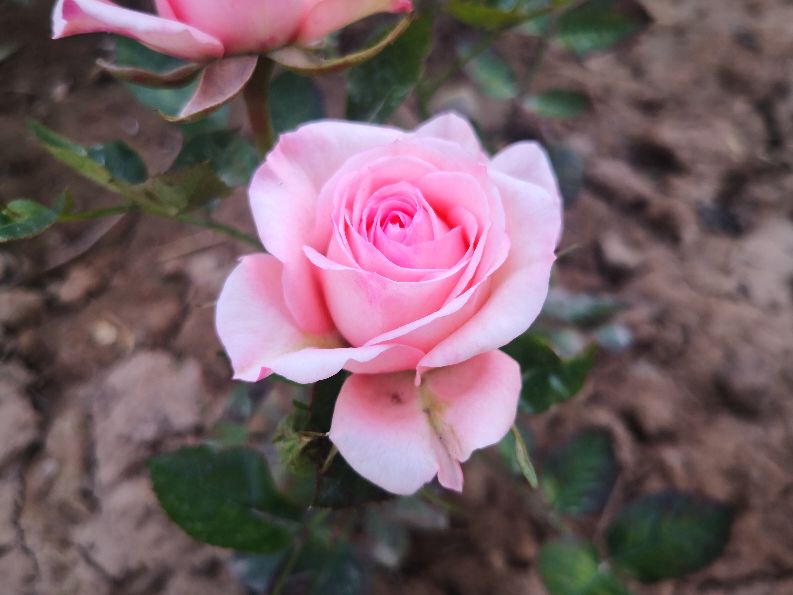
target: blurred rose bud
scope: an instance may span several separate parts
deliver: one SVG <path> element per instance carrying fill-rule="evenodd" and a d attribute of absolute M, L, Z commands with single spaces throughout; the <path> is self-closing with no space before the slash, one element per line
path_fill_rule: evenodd
<path fill-rule="evenodd" d="M 107 32 L 132 38 L 157 51 L 191 61 L 207 61 L 232 55 L 264 53 L 287 45 L 306 45 L 369 15 L 382 12 L 408 12 L 412 9 L 411 0 L 238 0 L 234 2 L 217 0 L 155 0 L 158 16 L 123 8 L 106 0 L 58 0 L 54 8 L 52 20 L 53 38 L 59 38 L 84 33 Z"/>

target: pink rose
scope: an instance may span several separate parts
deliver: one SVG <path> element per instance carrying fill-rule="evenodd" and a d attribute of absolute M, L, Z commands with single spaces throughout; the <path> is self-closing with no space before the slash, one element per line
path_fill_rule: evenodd
<path fill-rule="evenodd" d="M 380 12 L 407 12 L 413 9 L 409 0 L 155 0 L 158 17 L 124 8 L 105 0 L 57 0 L 52 17 L 53 37 L 58 38 L 82 33 L 109 32 L 133 38 L 157 51 L 193 61 L 204 61 L 236 54 L 263 53 L 290 44 L 307 44 L 362 18 Z"/>
<path fill-rule="evenodd" d="M 244 256 L 226 282 L 217 305 L 216 326 L 238 379 L 254 382 L 273 372 L 300 383 L 315 382 L 345 369 L 353 372 L 339 394 L 329 436 L 347 462 L 366 479 L 396 494 L 410 494 L 437 475 L 442 486 L 462 489 L 461 463 L 476 449 L 498 442 L 514 422 L 521 381 L 518 363 L 497 349 L 526 331 L 538 314 L 545 299 L 561 222 L 560 198 L 554 176 L 544 151 L 533 141 L 513 144 L 489 160 L 468 123 L 449 113 L 433 119 L 411 133 L 389 127 L 334 121 L 314 122 L 282 137 L 250 183 L 250 202 L 259 235 L 269 253 Z"/>

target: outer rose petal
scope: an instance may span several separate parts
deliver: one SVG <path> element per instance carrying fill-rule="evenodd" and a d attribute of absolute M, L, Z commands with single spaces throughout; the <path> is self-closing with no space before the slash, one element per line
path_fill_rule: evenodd
<path fill-rule="evenodd" d="M 473 155 L 485 159 L 480 142 L 476 133 L 467 120 L 452 112 L 446 112 L 427 121 L 415 130 L 414 134 L 418 136 L 428 136 L 450 141 L 457 144 Z"/>
<path fill-rule="evenodd" d="M 223 56 L 224 47 L 219 40 L 193 27 L 176 21 L 126 9 L 104 0 L 58 0 L 55 5 L 52 17 L 53 39 L 84 33 L 106 32 L 118 34 L 135 39 L 157 51 L 192 61 L 205 61 Z"/>
<path fill-rule="evenodd" d="M 333 375 L 347 365 L 369 366 L 377 370 L 381 356 L 390 362 L 396 360 L 417 361 L 415 350 L 397 345 L 356 348 L 343 348 L 334 334 L 320 336 L 304 333 L 295 324 L 284 302 L 281 280 L 282 266 L 274 257 L 262 253 L 244 257 L 226 281 L 218 301 L 216 312 L 216 329 L 232 362 L 236 378 L 247 381 L 256 381 L 273 372 L 300 383 L 310 383 Z"/>
<path fill-rule="evenodd" d="M 202 72 L 195 93 L 179 113 L 179 119 L 190 119 L 210 113 L 235 97 L 241 92 L 253 74 L 258 60 L 257 56 L 237 56 L 216 61 L 208 65 Z"/>
<path fill-rule="evenodd" d="M 404 135 L 402 131 L 392 128 L 333 121 L 305 125 L 292 132 L 283 135 L 262 166 L 256 171 L 249 189 L 250 204 L 259 235 L 267 250 L 286 265 L 283 281 L 287 295 L 287 306 L 301 329 L 316 333 L 326 332 L 334 328 L 322 299 L 315 271 L 303 255 L 303 246 L 309 244 L 316 225 L 317 198 L 323 185 L 349 157 L 359 152 L 388 143 Z M 329 213 L 321 223 L 326 226 L 327 235 L 332 224 Z"/>
<path fill-rule="evenodd" d="M 322 38 L 330 33 L 368 16 L 381 12 L 410 12 L 412 8 L 411 0 L 319 0 L 307 13 L 296 35 L 296 42 L 305 44 Z"/>
<path fill-rule="evenodd" d="M 491 161 L 491 168 L 523 181 L 542 186 L 553 196 L 557 197 L 561 201 L 561 195 L 552 164 L 545 150 L 537 142 L 526 141 L 513 144 L 505 148 L 494 156 Z"/>
<path fill-rule="evenodd" d="M 157 14 L 162 17 L 170 19 L 176 20 L 176 16 L 170 4 L 170 0 L 155 0 L 155 5 Z"/>
<path fill-rule="evenodd" d="M 506 216 L 507 234 L 512 243 L 507 259 L 491 276 L 492 292 L 489 298 L 474 316 L 430 351 L 420 363 L 420 369 L 453 365 L 481 353 L 501 347 L 527 330 L 539 313 L 547 294 L 551 268 L 555 259 L 554 251 L 561 229 L 561 206 L 559 197 L 538 186 L 498 172 L 490 172 L 501 194 Z"/>
<path fill-rule="evenodd" d="M 389 491 L 403 495 L 412 494 L 438 474 L 441 484 L 451 489 L 462 490 L 462 474 L 458 464 L 468 459 L 472 451 L 498 442 L 514 423 L 521 383 L 519 365 L 504 353 L 496 350 L 476 357 L 459 365 L 432 371 L 425 376 L 421 386 L 416 388 L 412 372 L 375 375 L 354 374 L 345 383 L 337 400 L 329 436 L 347 462 L 363 477 Z"/>
<path fill-rule="evenodd" d="M 167 0 L 171 12 L 177 20 L 190 24 L 214 36 L 222 42 L 228 53 L 257 53 L 267 51 L 287 44 L 293 37 L 300 23 L 304 13 L 305 0 Z"/>

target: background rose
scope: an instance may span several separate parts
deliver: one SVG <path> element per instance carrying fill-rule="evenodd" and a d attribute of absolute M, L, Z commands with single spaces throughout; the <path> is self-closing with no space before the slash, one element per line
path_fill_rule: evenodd
<path fill-rule="evenodd" d="M 203 61 L 241 53 L 263 53 L 288 44 L 307 44 L 362 18 L 380 12 L 406 12 L 412 9 L 410 0 L 238 0 L 234 1 L 204 0 L 154 0 L 159 17 L 123 8 L 105 0 L 58 0 L 53 11 L 53 37 L 58 38 L 82 33 L 109 32 L 133 38 L 160 52 L 194 61 Z"/>
<path fill-rule="evenodd" d="M 518 364 L 497 349 L 525 331 L 536 317 L 545 298 L 561 222 L 559 193 L 547 157 L 535 142 L 516 143 L 488 160 L 469 124 L 455 115 L 442 115 L 410 133 L 387 127 L 332 121 L 315 122 L 283 136 L 253 178 L 249 198 L 259 234 L 269 253 L 244 256 L 225 284 L 217 306 L 217 329 L 233 364 L 236 378 L 253 382 L 273 372 L 300 383 L 314 382 L 346 369 L 356 373 L 347 381 L 337 401 L 330 437 L 346 460 L 363 476 L 395 493 L 411 493 L 438 473 L 442 485 L 461 490 L 462 478 L 459 465 L 473 450 L 500 440 L 514 419 L 520 385 Z"/>

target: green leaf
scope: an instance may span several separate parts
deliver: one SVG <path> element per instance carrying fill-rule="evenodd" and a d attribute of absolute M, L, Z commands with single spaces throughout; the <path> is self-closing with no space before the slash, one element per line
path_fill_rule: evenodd
<path fill-rule="evenodd" d="M 121 187 L 128 183 L 137 183 L 146 178 L 146 169 L 142 160 L 134 151 L 121 141 L 87 147 L 73 142 L 67 138 L 58 134 L 37 122 L 30 120 L 27 127 L 44 146 L 51 155 L 88 179 L 114 192 L 119 192 Z"/>
<path fill-rule="evenodd" d="M 364 591 L 364 577 L 359 563 L 351 546 L 343 543 L 335 547 L 317 574 L 311 592 L 317 595 L 362 595 Z"/>
<path fill-rule="evenodd" d="M 252 173 L 260 162 L 255 148 L 248 140 L 240 136 L 236 131 L 226 130 L 218 130 L 196 135 L 188 139 L 171 167 L 172 171 L 203 163 L 208 163 L 223 183 L 230 187 L 246 185 L 250 180 Z"/>
<path fill-rule="evenodd" d="M 516 435 L 510 430 L 498 444 L 498 450 L 502 458 L 511 472 L 516 475 L 523 475 L 523 471 L 517 457 Z M 523 424 L 518 419 L 515 425 L 518 433 L 528 454 L 533 444 L 533 437 L 530 429 Z"/>
<path fill-rule="evenodd" d="M 10 241 L 30 238 L 40 234 L 54 224 L 64 210 L 67 200 L 66 193 L 57 198 L 52 207 L 47 207 L 37 202 L 27 199 L 16 199 L 4 206 L 0 206 L 0 243 Z"/>
<path fill-rule="evenodd" d="M 619 468 L 614 452 L 610 435 L 605 430 L 587 430 L 578 433 L 562 444 L 552 449 L 542 465 L 541 488 L 544 496 L 551 505 L 562 513 L 570 515 L 583 515 L 598 512 L 604 507 L 618 476 Z"/>
<path fill-rule="evenodd" d="M 152 458 L 148 462 L 153 488 L 162 506 L 175 523 L 197 540 L 219 546 L 248 552 L 271 553 L 286 547 L 291 541 L 301 513 L 278 493 L 263 457 L 253 449 L 238 447 L 218 451 L 206 446 L 192 446 Z"/>
<path fill-rule="evenodd" d="M 281 420 L 277 426 L 273 441 L 279 455 L 280 460 L 285 467 L 294 474 L 300 472 L 303 461 L 301 456 L 303 448 L 312 441 L 301 433 L 307 425 L 309 415 L 307 411 L 295 407 L 291 413 Z"/>
<path fill-rule="evenodd" d="M 547 410 L 554 404 L 563 402 L 573 397 L 583 387 L 586 377 L 594 362 L 595 348 L 591 347 L 569 359 L 563 360 L 539 337 L 526 333 L 502 349 L 518 361 L 521 366 L 523 383 L 521 393 L 521 404 L 529 413 L 540 413 Z"/>
<path fill-rule="evenodd" d="M 151 50 L 139 43 L 126 37 L 114 36 L 116 51 L 116 65 L 140 68 L 154 72 L 165 73 L 186 64 L 184 61 Z M 176 116 L 193 95 L 198 84 L 196 80 L 183 87 L 173 88 L 153 88 L 127 83 L 125 85 L 138 101 L 151 108 L 169 116 Z M 194 123 L 179 125 L 179 129 L 188 137 L 210 131 L 227 128 L 230 113 L 228 107 L 224 107 L 200 121 Z"/>
<path fill-rule="evenodd" d="M 580 55 L 606 49 L 640 32 L 649 26 L 652 20 L 648 12 L 635 0 L 590 0 L 580 6 L 563 13 L 557 21 L 556 38 L 564 47 Z"/>
<path fill-rule="evenodd" d="M 630 595 L 628 589 L 607 569 L 598 562 L 596 550 L 592 544 L 573 541 L 558 540 L 547 543 L 541 548 L 539 558 L 539 571 L 543 582 L 550 595 Z"/>
<path fill-rule="evenodd" d="M 381 122 L 386 120 L 402 103 L 420 79 L 424 68 L 424 63 L 430 49 L 432 38 L 432 23 L 430 17 L 424 16 L 414 21 L 403 35 L 374 58 L 349 71 L 347 117 L 353 120 L 372 121 Z"/>
<path fill-rule="evenodd" d="M 559 288 L 555 288 L 550 291 L 542 311 L 543 316 L 559 321 L 585 327 L 593 327 L 605 322 L 615 314 L 626 309 L 626 303 L 611 296 L 598 296 L 582 293 L 575 293 Z"/>
<path fill-rule="evenodd" d="M 581 93 L 573 91 L 560 89 L 552 89 L 527 98 L 523 102 L 524 107 L 542 117 L 549 118 L 570 118 L 578 115 L 590 107 L 590 103 L 588 97 Z"/>
<path fill-rule="evenodd" d="M 728 507 L 720 503 L 683 493 L 672 491 L 645 495 L 622 510 L 607 530 L 606 537 L 609 553 L 616 567 L 630 574 L 642 582 L 652 582 L 668 578 L 676 578 L 700 569 L 719 557 L 729 538 L 732 521 L 732 512 Z"/>
<path fill-rule="evenodd" d="M 452 0 L 443 7 L 449 14 L 464 24 L 481 29 L 492 31 L 496 31 L 509 28 L 531 20 L 539 18 L 548 13 L 553 7 L 553 2 L 546 0 Z"/>
<path fill-rule="evenodd" d="M 236 552 L 231 562 L 232 571 L 241 584 L 253 593 L 267 593 L 278 575 L 278 571 L 282 568 L 288 553 L 287 551 L 279 551 L 279 552 L 267 555 Z"/>
<path fill-rule="evenodd" d="M 171 216 L 202 206 L 214 199 L 224 197 L 230 193 L 230 188 L 223 183 L 208 164 L 202 163 L 174 171 L 170 171 L 154 177 L 124 193 L 130 199 L 150 209 L 157 211 L 162 211 Z"/>
<path fill-rule="evenodd" d="M 516 78 L 510 66 L 504 59 L 491 49 L 487 49 L 467 61 L 464 67 L 465 71 L 482 93 L 497 100 L 507 100 L 516 97 L 518 93 Z M 466 42 L 457 45 L 457 52 L 461 60 L 465 61 L 472 51 L 472 44 Z"/>
<path fill-rule="evenodd" d="M 143 182 L 148 175 L 146 166 L 141 157 L 122 141 L 114 141 L 114 142 L 86 147 L 87 156 L 106 168 L 114 179 L 133 184 Z"/>
<path fill-rule="evenodd" d="M 271 115 L 275 130 L 278 134 L 295 129 L 302 123 L 323 118 L 324 116 L 323 97 L 317 86 L 310 78 L 293 73 L 289 71 L 285 71 L 272 80 L 269 91 Z"/>
<path fill-rule="evenodd" d="M 564 203 L 564 208 L 569 208 L 574 204 L 577 198 L 583 184 L 584 172 L 584 162 L 580 155 L 574 150 L 568 146 L 563 144 L 552 144 L 547 147 L 550 160 L 556 173 Z"/>
<path fill-rule="evenodd" d="M 536 471 L 532 462 L 525 442 L 522 433 L 514 423 L 509 434 L 514 450 L 514 462 L 520 472 L 532 488 L 536 489 L 539 485 Z"/>
<path fill-rule="evenodd" d="M 220 420 L 215 425 L 207 442 L 216 447 L 221 448 L 245 445 L 248 439 L 248 435 L 247 428 L 242 424 L 228 420 Z"/>
<path fill-rule="evenodd" d="M 283 585 L 283 593 L 302 593 L 306 595 L 358 595 L 364 593 L 364 578 L 361 565 L 351 546 L 337 537 L 332 539 L 324 527 L 312 527 L 309 541 L 301 549 Z M 244 586 L 250 589 L 252 593 L 270 593 L 284 568 L 288 554 L 283 552 L 269 555 L 251 554 L 236 554 L 232 562 L 232 568 Z"/>

